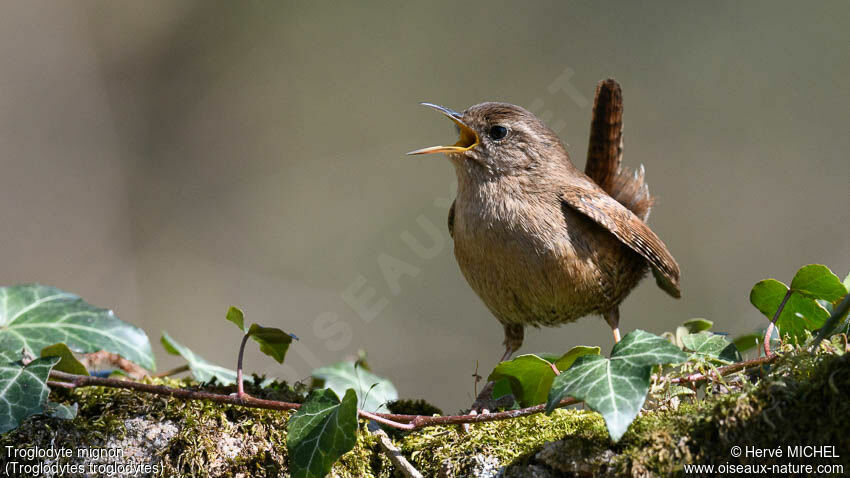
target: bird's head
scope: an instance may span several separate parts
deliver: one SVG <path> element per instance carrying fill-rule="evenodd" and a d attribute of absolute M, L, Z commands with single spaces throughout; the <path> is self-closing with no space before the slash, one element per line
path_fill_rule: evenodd
<path fill-rule="evenodd" d="M 560 163 L 567 161 L 566 152 L 557 136 L 536 117 L 530 112 L 521 107 L 506 103 L 488 102 L 475 105 L 460 113 L 444 107 L 429 103 L 421 103 L 435 109 L 453 121 L 458 129 L 459 140 L 451 146 L 435 146 L 412 151 L 406 154 L 415 155 L 437 153 L 445 153 L 460 170 L 488 175 L 517 175 L 529 170 L 539 168 L 542 164 L 555 162 Z"/>

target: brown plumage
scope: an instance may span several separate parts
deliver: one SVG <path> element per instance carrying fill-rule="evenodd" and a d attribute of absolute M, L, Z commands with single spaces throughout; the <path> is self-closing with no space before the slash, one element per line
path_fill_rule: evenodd
<path fill-rule="evenodd" d="M 633 176 L 628 168 L 621 168 L 623 149 L 623 105 L 621 88 L 614 79 L 605 79 L 597 85 L 591 123 L 590 135 L 585 173 L 604 190 L 644 221 L 648 218 L 653 200 L 644 181 L 644 171 L 642 166 Z"/>
<path fill-rule="evenodd" d="M 620 166 L 622 151 L 622 98 L 618 83 L 609 79 L 598 85 L 593 117 L 586 175 L 574 167 L 562 143 L 555 134 L 526 109 L 505 103 L 482 103 L 469 108 L 461 114 L 431 104 L 457 123 L 461 138 L 454 146 L 428 147 L 410 154 L 445 152 L 457 170 L 458 194 L 449 212 L 449 229 L 454 241 L 456 259 L 467 281 L 505 328 L 505 360 L 522 345 L 524 326 L 552 326 L 568 323 L 586 315 L 600 314 L 608 321 L 618 341 L 619 305 L 651 267 L 660 287 L 674 297 L 679 297 L 679 267 L 661 240 L 644 224 L 653 201 L 643 180 L 643 168 L 635 174 Z"/>

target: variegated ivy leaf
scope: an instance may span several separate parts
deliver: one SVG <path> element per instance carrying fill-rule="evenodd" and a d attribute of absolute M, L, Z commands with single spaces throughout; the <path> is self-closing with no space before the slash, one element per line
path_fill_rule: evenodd
<path fill-rule="evenodd" d="M 344 361 L 332 365 L 315 369 L 312 373 L 314 387 L 331 389 L 339 394 L 343 394 L 349 389 L 353 389 L 357 395 L 359 408 L 372 412 L 388 412 L 387 403 L 398 399 L 398 393 L 390 380 L 376 375 L 372 373 L 358 362 Z"/>
<path fill-rule="evenodd" d="M 341 401 L 331 389 L 314 390 L 298 411 L 291 417 L 287 426 L 287 446 L 290 462 L 290 473 L 293 478 L 323 478 L 330 472 L 333 465 L 342 455 L 353 448 L 356 441 L 357 427 L 357 398 L 354 390 L 348 389 Z"/>
<path fill-rule="evenodd" d="M 66 344 L 62 343 L 58 343 L 41 349 L 41 357 L 60 357 L 60 362 L 54 366 L 54 370 L 79 375 L 90 375 L 85 367 L 73 354 Z"/>
<path fill-rule="evenodd" d="M 177 342 L 167 334 L 164 330 L 160 340 L 162 345 L 169 354 L 182 356 L 188 363 L 190 369 L 195 380 L 202 382 L 209 382 L 214 378 L 220 383 L 224 385 L 234 384 L 236 380 L 236 372 L 234 371 L 209 362 L 196 354 L 190 349 Z"/>
<path fill-rule="evenodd" d="M 36 359 L 26 365 L 22 365 L 21 362 L 0 364 L 0 433 L 4 433 L 17 427 L 29 416 L 45 412 L 45 407 L 48 402 L 49 389 L 46 384 L 51 368 L 60 361 L 60 357 L 45 357 Z"/>
<path fill-rule="evenodd" d="M 731 363 L 741 361 L 741 356 L 735 345 L 729 341 L 725 336 L 705 331 L 695 334 L 689 334 L 683 338 L 683 343 L 685 348 L 705 358 L 722 362 Z"/>
<path fill-rule="evenodd" d="M 118 319 L 111 310 L 101 309 L 87 303 L 77 296 L 55 288 L 34 284 L 0 288 L 0 358 L 9 361 L 20 360 L 21 350 L 34 357 L 45 347 L 62 342 L 75 352 L 88 353 L 103 350 L 117 354 L 150 370 L 155 368 L 154 358 L 147 335 L 140 329 Z"/>
<path fill-rule="evenodd" d="M 612 440 L 619 440 L 637 415 L 645 400 L 649 387 L 652 366 L 659 364 L 671 364 L 684 362 L 688 358 L 680 349 L 663 338 L 641 330 L 634 330 L 614 346 L 610 359 L 597 355 L 585 355 L 577 359 L 572 367 L 555 378 L 547 402 L 547 413 L 551 413 L 562 399 L 569 397 L 584 401 L 590 408 L 602 414 Z"/>

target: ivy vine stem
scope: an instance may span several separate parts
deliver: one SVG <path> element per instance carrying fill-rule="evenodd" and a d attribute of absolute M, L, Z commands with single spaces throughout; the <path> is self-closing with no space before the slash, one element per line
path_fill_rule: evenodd
<path fill-rule="evenodd" d="M 246 333 L 244 335 L 239 348 L 238 356 L 236 373 L 237 375 L 236 379 L 237 385 L 237 397 L 242 398 L 246 396 L 244 391 L 243 378 L 243 362 L 244 350 L 248 339 L 251 333 Z"/>
<path fill-rule="evenodd" d="M 702 373 L 696 373 L 679 377 L 667 378 L 659 378 L 659 380 L 665 380 L 672 384 L 691 383 L 696 383 L 723 376 L 743 370 L 762 366 L 773 362 L 779 357 L 776 353 L 771 355 L 736 363 L 726 366 L 717 368 L 706 374 Z"/>
<path fill-rule="evenodd" d="M 163 378 L 168 377 L 191 370 L 188 364 L 183 365 L 179 366 L 164 372 L 159 373 L 152 375 L 152 377 L 159 378 Z"/>
<path fill-rule="evenodd" d="M 834 308 L 832 313 L 821 329 L 812 345 L 811 350 L 814 351 L 820 343 L 835 327 L 842 318 L 850 312 L 850 293 L 848 293 L 840 303 Z"/>
<path fill-rule="evenodd" d="M 766 330 L 764 339 L 763 340 L 763 347 L 766 358 L 767 357 L 771 356 L 770 339 L 773 333 L 775 326 L 775 324 L 784 308 L 792 293 L 792 289 L 789 288 L 786 293 Z"/>

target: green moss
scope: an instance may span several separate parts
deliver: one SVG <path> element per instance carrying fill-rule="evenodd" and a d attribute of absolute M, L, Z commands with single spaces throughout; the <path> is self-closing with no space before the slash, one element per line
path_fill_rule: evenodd
<path fill-rule="evenodd" d="M 426 475 L 435 474 L 446 464 L 450 464 L 453 476 L 468 474 L 481 461 L 479 457 L 494 458 L 501 464 L 522 463 L 529 458 L 546 442 L 560 439 L 566 436 L 576 436 L 592 442 L 607 442 L 608 437 L 604 422 L 599 414 L 577 410 L 557 410 L 551 416 L 537 414 L 515 419 L 471 425 L 466 433 L 460 426 L 427 428 L 409 435 L 403 441 L 402 451 L 409 456 L 414 466 Z"/>
<path fill-rule="evenodd" d="M 334 472 L 341 478 L 355 478 L 360 477 L 369 478 L 373 477 L 388 478 L 392 476 L 393 467 L 388 458 L 380 450 L 376 436 L 361 431 L 366 430 L 367 422 L 361 420 L 361 429 L 354 449 L 343 455 L 334 468 Z"/>

